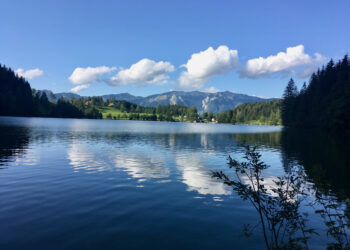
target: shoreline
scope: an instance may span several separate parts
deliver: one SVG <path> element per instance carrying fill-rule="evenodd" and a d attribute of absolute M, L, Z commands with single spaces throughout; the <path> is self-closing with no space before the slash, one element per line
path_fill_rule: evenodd
<path fill-rule="evenodd" d="M 26 118 L 39 118 L 58 119 L 68 119 L 87 120 L 96 120 L 123 121 L 133 121 L 152 122 L 159 122 L 178 123 L 184 123 L 203 124 L 222 125 L 236 125 L 255 126 L 270 126 L 283 127 L 283 125 L 262 124 L 258 124 L 240 123 L 235 124 L 229 123 L 207 122 L 200 122 L 180 121 L 162 121 L 156 120 L 158 121 L 142 120 L 136 120 L 130 119 L 132 120 L 126 119 L 107 119 L 101 118 L 103 119 L 85 118 L 76 118 L 56 117 L 52 117 L 34 116 L 0 116 L 0 118 Z"/>

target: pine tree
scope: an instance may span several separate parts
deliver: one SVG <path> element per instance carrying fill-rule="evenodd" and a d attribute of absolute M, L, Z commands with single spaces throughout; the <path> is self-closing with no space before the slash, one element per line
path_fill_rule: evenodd
<path fill-rule="evenodd" d="M 297 86 L 295 84 L 294 80 L 291 78 L 288 83 L 285 90 L 283 95 L 284 99 L 293 98 L 297 96 L 298 94 Z"/>
<path fill-rule="evenodd" d="M 285 126 L 289 126 L 293 125 L 294 121 L 293 120 L 296 114 L 295 113 L 295 100 L 298 95 L 297 85 L 296 87 L 294 80 L 291 78 L 287 85 L 283 95 L 284 98 L 282 104 L 282 119 L 283 123 Z"/>

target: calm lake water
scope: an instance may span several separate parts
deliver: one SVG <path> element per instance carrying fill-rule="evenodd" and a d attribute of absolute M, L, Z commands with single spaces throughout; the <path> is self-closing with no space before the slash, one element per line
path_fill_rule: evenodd
<path fill-rule="evenodd" d="M 262 249 L 264 245 L 263 239 L 258 229 L 250 239 L 240 236 L 244 224 L 256 224 L 258 218 L 253 208 L 220 182 L 211 177 L 211 170 L 227 170 L 227 155 L 240 159 L 244 151 L 243 145 L 257 145 L 264 161 L 271 166 L 267 172 L 270 177 L 282 175 L 289 164 L 301 164 L 305 167 L 312 181 L 339 194 L 340 200 L 345 200 L 349 195 L 349 171 L 343 168 L 350 165 L 346 156 L 347 148 L 338 149 L 329 141 L 316 143 L 315 139 L 303 140 L 304 136 L 280 132 L 282 127 L 258 126 L 244 126 L 156 122 L 96 120 L 28 118 L 0 117 L 0 249 L 214 249 Z M 321 236 L 311 241 L 313 249 L 324 248 L 325 239 Z M 322 223 L 318 218 L 310 216 L 311 223 L 322 231 Z"/>

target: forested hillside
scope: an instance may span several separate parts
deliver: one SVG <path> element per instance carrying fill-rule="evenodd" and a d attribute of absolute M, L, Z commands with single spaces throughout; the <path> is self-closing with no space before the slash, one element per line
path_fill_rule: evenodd
<path fill-rule="evenodd" d="M 198 115 L 196 107 L 187 107 L 179 105 L 159 105 L 155 108 L 156 107 L 146 107 L 125 101 L 109 100 L 104 102 L 102 97 L 94 97 L 92 98 L 87 98 L 87 100 L 91 100 L 94 105 L 102 112 L 104 118 L 109 119 L 118 119 L 116 120 L 125 119 L 132 120 L 163 121 L 194 121 L 198 119 Z M 97 104 L 96 100 L 100 100 Z"/>
<path fill-rule="evenodd" d="M 4 66 L 0 65 L 0 115 L 29 116 L 33 114 L 34 110 L 34 104 L 33 102 L 31 88 L 29 84 L 25 79 L 21 77 L 17 77 L 14 71 Z"/>
<path fill-rule="evenodd" d="M 31 89 L 30 84 L 23 78 L 16 75 L 14 71 L 4 66 L 0 65 L 0 115 L 5 116 L 27 116 L 48 117 L 71 118 L 82 118 L 99 119 L 103 118 L 110 119 L 145 120 L 162 121 L 194 121 L 198 119 L 197 109 L 194 107 L 186 107 L 179 105 L 169 105 L 154 107 L 145 107 L 125 101 L 118 101 L 114 99 L 108 99 L 106 100 L 102 97 L 85 97 L 75 98 L 79 95 L 71 95 L 68 100 L 63 96 L 57 97 L 51 91 L 45 90 L 43 91 Z"/>
<path fill-rule="evenodd" d="M 217 115 L 217 121 L 220 123 L 245 124 L 252 124 L 275 125 L 282 125 L 281 114 L 281 106 L 282 100 L 275 100 L 273 101 L 263 102 L 247 103 L 239 105 L 235 109 L 224 112 Z"/>
<path fill-rule="evenodd" d="M 45 92 L 35 90 L 31 88 L 29 83 L 22 77 L 17 76 L 13 70 L 4 66 L 0 65 L 0 115 L 5 116 L 29 116 L 50 117 L 73 118 L 102 118 L 102 115 L 94 108 L 81 106 L 80 109 L 71 102 L 61 97 L 57 102 L 50 102 Z"/>
<path fill-rule="evenodd" d="M 288 127 L 321 128 L 336 131 L 350 131 L 350 63 L 347 55 L 341 60 L 335 64 L 331 59 L 327 65 L 311 76 L 308 86 L 305 84 L 299 92 L 292 78 L 288 84 L 284 93 L 284 99 L 282 107 L 282 114 L 283 124 Z"/>

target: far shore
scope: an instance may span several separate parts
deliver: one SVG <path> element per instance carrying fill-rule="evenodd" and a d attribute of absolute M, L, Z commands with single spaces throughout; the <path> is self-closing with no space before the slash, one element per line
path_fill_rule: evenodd
<path fill-rule="evenodd" d="M 15 118 L 13 117 L 22 118 L 36 118 L 55 119 L 69 119 L 88 120 L 101 120 L 120 121 L 133 121 L 152 122 L 158 122 L 177 123 L 182 123 L 207 124 L 220 125 L 224 124 L 231 125 L 237 125 L 256 126 L 276 126 L 280 127 L 284 125 L 268 124 L 261 124 L 255 123 L 257 124 L 249 123 L 238 123 L 234 124 L 230 123 L 207 122 L 200 122 L 180 121 L 159 121 L 139 120 L 119 119 L 104 119 L 106 118 L 101 119 L 97 119 L 79 118 L 71 118 L 55 117 L 51 117 L 31 116 L 0 116 L 0 118 L 4 117 L 5 118 Z"/>

